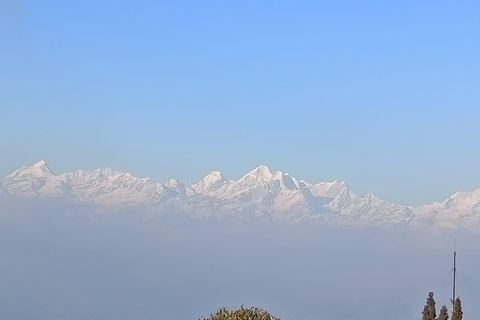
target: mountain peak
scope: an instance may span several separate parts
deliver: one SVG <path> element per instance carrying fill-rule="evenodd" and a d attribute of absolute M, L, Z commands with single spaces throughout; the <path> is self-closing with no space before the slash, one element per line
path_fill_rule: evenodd
<path fill-rule="evenodd" d="M 16 174 L 23 172 L 30 174 L 39 175 L 49 175 L 53 173 L 51 171 L 44 160 L 41 160 L 29 167 L 25 167 L 21 168 L 14 173 L 18 173 Z"/>
<path fill-rule="evenodd" d="M 285 174 L 281 171 L 276 171 L 273 175 L 272 179 L 277 180 L 283 180 L 283 176 L 285 175 L 289 175 L 286 173 Z"/>
<path fill-rule="evenodd" d="M 284 173 L 280 171 L 276 171 L 278 172 L 275 172 L 272 178 L 272 180 L 276 180 L 280 182 L 282 185 L 291 190 L 299 188 L 300 186 L 297 180 L 293 177 L 291 177 L 289 173 Z"/>
<path fill-rule="evenodd" d="M 201 193 L 215 190 L 219 188 L 228 182 L 228 180 L 222 175 L 220 171 L 212 171 L 207 175 L 200 181 L 192 186 L 195 191 Z"/>
<path fill-rule="evenodd" d="M 248 173 L 250 174 L 254 174 L 258 176 L 261 176 L 270 178 L 273 176 L 269 168 L 265 165 L 261 165 L 259 166 L 250 172 Z"/>
<path fill-rule="evenodd" d="M 220 171 L 213 171 L 209 173 L 209 174 L 205 176 L 203 180 L 216 180 L 214 181 L 220 180 L 224 180 L 224 178 Z"/>
<path fill-rule="evenodd" d="M 345 188 L 350 189 L 349 185 L 344 181 L 343 181 L 336 180 L 332 182 L 333 187 L 334 186 L 341 187 Z"/>
<path fill-rule="evenodd" d="M 273 175 L 268 167 L 264 165 L 260 165 L 242 177 L 238 182 L 245 184 L 256 184 L 265 182 L 270 181 L 273 177 Z"/>
<path fill-rule="evenodd" d="M 209 186 L 214 184 L 220 181 L 226 182 L 227 180 L 221 173 L 220 171 L 212 171 L 201 180 L 195 185 L 200 185 Z"/>
<path fill-rule="evenodd" d="M 157 210 L 174 210 L 207 218 L 215 214 L 236 217 L 244 216 L 244 213 L 251 213 L 263 219 L 283 221 L 299 221 L 303 219 L 334 224 L 351 223 L 362 225 L 426 223 L 433 221 L 450 221 L 457 218 L 464 222 L 478 221 L 478 215 L 480 211 L 480 189 L 472 192 L 458 192 L 444 202 L 420 207 L 411 207 L 399 206 L 385 201 L 370 193 L 360 197 L 352 191 L 344 181 L 321 182 L 313 185 L 302 180 L 298 181 L 287 173 L 279 171 L 272 173 L 266 165 L 260 165 L 236 181 L 225 179 L 220 171 L 212 171 L 196 184 L 184 184 L 174 178 L 161 183 L 149 178 L 137 178 L 127 173 L 108 168 L 89 171 L 81 170 L 56 175 L 51 172 L 45 161 L 41 160 L 30 166 L 23 167 L 6 177 L 0 190 L 0 195 L 47 197 L 62 197 L 76 201 L 109 205 L 130 204 L 150 205 Z M 289 217 L 274 214 L 289 212 Z"/>
<path fill-rule="evenodd" d="M 46 166 L 46 162 L 43 160 L 41 160 L 36 163 L 31 166 L 33 167 L 39 167 Z"/>

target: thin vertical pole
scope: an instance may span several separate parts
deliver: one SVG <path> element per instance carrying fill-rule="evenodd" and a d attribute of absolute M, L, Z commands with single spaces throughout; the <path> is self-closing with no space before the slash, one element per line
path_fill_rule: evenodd
<path fill-rule="evenodd" d="M 455 303 L 456 295 L 455 291 L 456 287 L 456 240 L 455 238 L 455 243 L 454 260 L 453 278 L 453 297 L 452 301 L 453 305 Z"/>

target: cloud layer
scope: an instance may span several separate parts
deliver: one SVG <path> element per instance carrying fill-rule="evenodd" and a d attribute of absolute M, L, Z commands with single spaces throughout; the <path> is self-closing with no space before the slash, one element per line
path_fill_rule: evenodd
<path fill-rule="evenodd" d="M 0 249 L 2 253 L 0 281 L 0 319 L 147 319 L 196 319 L 222 306 L 252 305 L 264 308 L 283 319 L 311 320 L 315 319 L 344 320 L 381 318 L 401 320 L 419 317 L 428 291 L 436 291 L 438 305 L 448 301 L 450 282 L 445 282 L 451 267 L 451 254 L 454 236 L 459 237 L 460 295 L 471 302 L 479 298 L 480 281 L 476 275 L 480 262 L 476 245 L 480 235 L 470 232 L 420 229 L 412 230 L 388 228 L 337 228 L 271 225 L 267 226 L 222 224 L 209 221 L 152 219 L 142 212 L 129 211 L 100 213 L 85 207 L 57 202 L 31 200 L 19 202 L 9 199 L 0 203 Z M 476 308 L 465 300 L 466 308 Z"/>

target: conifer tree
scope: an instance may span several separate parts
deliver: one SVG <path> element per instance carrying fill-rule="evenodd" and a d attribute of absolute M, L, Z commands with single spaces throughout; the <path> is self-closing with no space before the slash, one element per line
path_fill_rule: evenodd
<path fill-rule="evenodd" d="M 422 313 L 422 320 L 431 320 L 429 312 L 429 309 L 427 305 L 425 305 Z"/>
<path fill-rule="evenodd" d="M 438 317 L 437 320 L 448 320 L 449 316 L 448 315 L 448 311 L 446 305 L 443 305 L 441 309 Z"/>
<path fill-rule="evenodd" d="M 457 297 L 454 302 L 453 307 L 452 317 L 451 320 L 462 320 L 463 316 L 461 301 L 459 297 Z"/>
<path fill-rule="evenodd" d="M 433 296 L 434 296 L 433 292 L 430 292 L 427 299 L 426 304 L 422 313 L 422 320 L 435 320 L 436 316 L 436 312 L 435 303 Z"/>

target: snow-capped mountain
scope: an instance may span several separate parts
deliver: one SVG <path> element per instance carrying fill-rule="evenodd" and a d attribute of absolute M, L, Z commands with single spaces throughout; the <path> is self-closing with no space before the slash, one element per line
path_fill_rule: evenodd
<path fill-rule="evenodd" d="M 471 224 L 480 222 L 480 188 L 472 192 L 457 192 L 441 203 L 437 202 L 428 205 L 424 205 L 413 209 L 418 217 L 427 222 L 433 223 L 440 222 L 444 225 L 454 225 L 458 222 Z"/>
<path fill-rule="evenodd" d="M 111 168 L 99 169 L 91 171 L 79 170 L 58 175 L 54 175 L 43 160 L 30 167 L 22 167 L 4 179 L 4 189 L 11 195 L 30 197 L 63 197 L 78 201 L 87 201 L 99 204 L 112 205 L 131 204 L 149 204 L 172 198 L 196 193 L 190 186 L 186 186 L 176 180 L 172 179 L 163 183 L 159 183 L 150 178 L 137 178 L 128 173 L 121 172 Z"/>
<path fill-rule="evenodd" d="M 161 182 L 148 178 L 139 178 L 118 170 L 107 168 L 89 171 L 81 170 L 55 175 L 43 160 L 29 167 L 22 167 L 5 178 L 0 194 L 6 194 L 19 197 L 64 198 L 77 202 L 86 202 L 106 206 L 141 205 L 154 212 L 162 212 L 179 213 L 204 218 L 254 218 L 262 221 L 267 220 L 297 222 L 302 221 L 331 224 L 373 225 L 396 224 L 414 225 L 423 223 L 480 222 L 480 189 L 473 192 L 457 193 L 444 202 L 417 207 L 399 206 L 380 199 L 371 193 L 361 197 L 353 192 L 345 182 L 337 181 L 313 184 L 300 180 L 280 171 L 272 173 L 268 167 L 262 165 L 249 172 L 238 180 L 229 180 L 215 170 L 193 185 L 173 179 Z"/>

